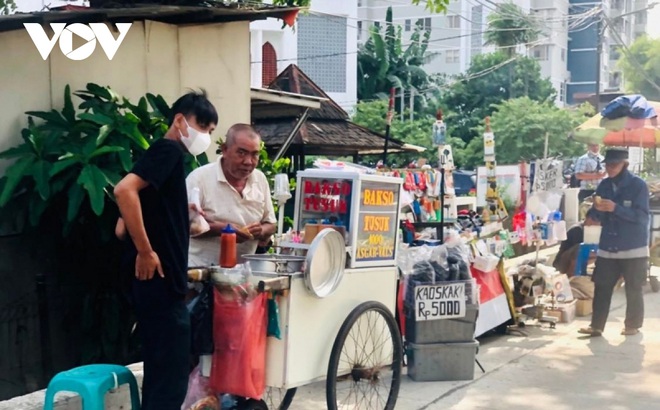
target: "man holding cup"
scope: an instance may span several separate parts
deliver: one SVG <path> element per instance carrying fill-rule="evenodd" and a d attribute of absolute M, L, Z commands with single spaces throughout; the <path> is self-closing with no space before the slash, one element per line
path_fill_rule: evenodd
<path fill-rule="evenodd" d="M 628 336 L 637 334 L 643 323 L 644 315 L 643 286 L 646 280 L 649 254 L 649 192 L 646 183 L 628 170 L 628 151 L 624 149 L 611 149 L 606 152 L 604 163 L 608 178 L 602 181 L 596 190 L 593 206 L 588 215 L 601 223 L 602 229 L 593 280 L 595 284 L 595 289 L 591 327 L 580 329 L 580 333 L 592 336 L 601 336 L 607 320 L 614 288 L 620 277 L 624 278 L 627 303 L 625 325 L 622 334 Z"/>
<path fill-rule="evenodd" d="M 189 193 L 198 187 L 201 211 L 209 224 L 211 230 L 190 239 L 189 266 L 207 266 L 218 263 L 220 256 L 219 236 L 224 228 L 229 224 L 237 231 L 237 254 L 239 261 L 242 254 L 254 254 L 260 241 L 265 243 L 274 234 L 277 221 L 275 217 L 268 180 L 262 171 L 255 169 L 259 161 L 261 138 L 254 128 L 247 124 L 235 124 L 228 129 L 222 148 L 222 155 L 215 161 L 196 169 L 185 179 Z"/>

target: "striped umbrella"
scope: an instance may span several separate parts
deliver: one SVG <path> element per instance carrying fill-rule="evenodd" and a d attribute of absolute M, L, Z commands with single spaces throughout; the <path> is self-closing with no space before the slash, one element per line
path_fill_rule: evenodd
<path fill-rule="evenodd" d="M 652 148 L 660 147 L 660 121 L 657 116 L 652 118 L 640 119 L 625 117 L 614 119 L 608 119 L 601 116 L 601 114 L 597 114 L 576 128 L 571 134 L 572 138 L 579 142 L 611 146 Z M 660 113 L 660 102 L 648 101 L 648 105 L 652 106 L 656 111 L 656 113 Z"/>

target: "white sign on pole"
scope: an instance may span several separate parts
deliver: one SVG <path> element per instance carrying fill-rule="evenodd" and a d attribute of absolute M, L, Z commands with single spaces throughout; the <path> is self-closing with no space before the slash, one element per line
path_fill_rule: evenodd
<path fill-rule="evenodd" d="M 415 297 L 414 301 L 415 305 L 415 313 L 416 321 L 423 321 L 466 317 L 466 306 L 465 283 L 462 283 L 450 283 L 444 284 L 419 286 L 415 287 Z"/>
<path fill-rule="evenodd" d="M 561 161 L 555 160 L 537 160 L 534 178 L 533 192 L 554 191 L 563 189 L 563 166 Z"/>

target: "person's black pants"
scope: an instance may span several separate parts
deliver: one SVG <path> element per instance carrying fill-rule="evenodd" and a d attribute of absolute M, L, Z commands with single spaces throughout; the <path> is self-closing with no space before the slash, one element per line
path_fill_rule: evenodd
<path fill-rule="evenodd" d="M 627 305 L 626 309 L 625 328 L 638 329 L 642 327 L 644 318 L 643 286 L 646 280 L 648 265 L 648 258 L 620 259 L 609 259 L 598 257 L 593 276 L 595 288 L 591 326 L 593 329 L 604 330 L 610 309 L 613 291 L 620 276 L 624 278 Z"/>
<path fill-rule="evenodd" d="M 578 194 L 578 199 L 580 203 L 582 202 L 588 197 L 592 196 L 595 192 L 595 190 L 587 190 L 581 189 Z"/>
<path fill-rule="evenodd" d="M 190 316 L 185 304 L 183 296 L 175 295 L 172 291 L 168 281 L 156 275 L 149 281 L 133 281 L 133 288 L 136 310 L 142 343 L 144 373 L 142 391 L 142 410 L 180 410 L 186 396 L 189 373 L 189 359 L 191 338 L 190 331 Z"/>

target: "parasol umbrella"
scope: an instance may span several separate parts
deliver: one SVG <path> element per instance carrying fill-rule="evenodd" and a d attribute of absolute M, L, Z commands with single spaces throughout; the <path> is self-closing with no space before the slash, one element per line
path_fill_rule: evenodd
<path fill-rule="evenodd" d="M 660 147 L 660 121 L 657 115 L 660 111 L 660 102 L 649 101 L 638 95 L 620 97 L 612 101 L 601 113 L 597 114 L 579 126 L 571 133 L 571 137 L 578 142 L 612 146 L 652 148 Z"/>

